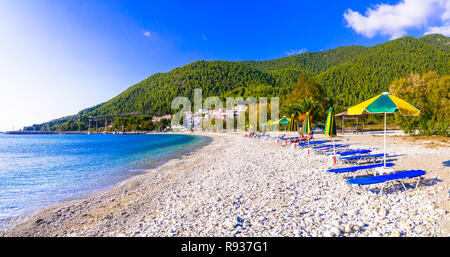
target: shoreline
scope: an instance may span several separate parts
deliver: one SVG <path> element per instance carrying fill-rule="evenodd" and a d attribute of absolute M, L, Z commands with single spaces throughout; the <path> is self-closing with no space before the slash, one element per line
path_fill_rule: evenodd
<path fill-rule="evenodd" d="M 368 197 L 347 185 L 343 176 L 326 173 L 326 156 L 314 156 L 308 161 L 303 152 L 257 139 L 243 137 L 241 133 L 182 133 L 211 137 L 209 144 L 180 157 L 168 161 L 162 165 L 148 170 L 141 174 L 121 182 L 108 191 L 83 199 L 57 205 L 40 211 L 24 222 L 0 234 L 0 236 L 326 236 L 333 235 L 356 236 L 430 236 L 449 235 L 448 222 L 448 198 L 445 206 L 445 190 L 448 186 L 448 169 L 440 167 L 440 162 L 427 170 L 426 181 L 416 190 L 396 190 L 380 196 L 370 193 Z M 396 153 L 407 152 L 408 156 L 399 158 L 397 170 L 423 162 L 417 156 L 432 156 L 444 150 L 443 158 L 450 148 L 426 149 L 414 144 L 392 142 L 389 149 Z M 355 147 L 378 147 L 382 137 L 365 135 L 365 137 L 343 136 L 344 141 L 353 143 Z"/>
<path fill-rule="evenodd" d="M 12 216 L 2 220 L 3 224 L 0 228 L 0 236 L 4 233 L 13 228 L 28 221 L 29 219 L 34 217 L 47 210 L 68 204 L 85 200 L 91 197 L 100 195 L 114 189 L 122 184 L 135 177 L 144 174 L 147 170 L 156 168 L 163 165 L 169 161 L 174 159 L 181 158 L 185 155 L 188 155 L 197 150 L 211 143 L 211 139 L 209 137 L 194 135 L 189 135 L 196 137 L 193 142 L 179 147 L 177 151 L 164 156 L 163 158 L 155 159 L 147 159 L 148 164 L 146 164 L 140 168 L 124 168 L 125 174 L 123 171 L 120 179 L 115 179 L 112 183 L 96 188 L 92 188 L 85 192 L 81 192 L 76 196 L 68 196 L 48 205 L 39 206 L 17 216 Z M 166 133 L 170 135 L 174 133 Z"/>

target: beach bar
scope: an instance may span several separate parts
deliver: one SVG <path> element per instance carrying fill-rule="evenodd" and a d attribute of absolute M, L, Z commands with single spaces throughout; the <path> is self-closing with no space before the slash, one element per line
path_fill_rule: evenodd
<path fill-rule="evenodd" d="M 364 126 L 364 115 L 366 114 L 351 115 L 346 111 L 335 115 L 335 117 L 341 118 L 341 131 L 343 135 L 345 132 L 349 132 L 356 133 L 361 132 L 362 134 L 362 129 Z M 356 126 L 349 127 L 346 131 L 345 126 L 345 120 L 356 120 Z M 359 121 L 361 120 L 361 123 Z M 361 124 L 361 127 L 359 125 Z"/>

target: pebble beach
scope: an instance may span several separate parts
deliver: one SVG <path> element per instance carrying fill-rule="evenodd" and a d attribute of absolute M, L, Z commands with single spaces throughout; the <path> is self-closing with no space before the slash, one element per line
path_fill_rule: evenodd
<path fill-rule="evenodd" d="M 449 214 L 450 167 L 443 164 L 450 159 L 450 147 L 444 143 L 430 147 L 424 142 L 415 142 L 390 136 L 388 140 L 388 153 L 398 154 L 395 170 L 424 169 L 427 173 L 417 189 L 413 189 L 416 180 L 411 180 L 405 191 L 400 184 L 385 189 L 384 193 L 378 194 L 379 186 L 373 184 L 365 191 L 358 187 L 351 186 L 346 182 L 348 174 L 333 174 L 326 171 L 331 168 L 326 155 L 313 154 L 309 155 L 303 150 L 259 139 L 244 137 L 242 133 L 196 133 L 212 139 L 210 143 L 184 156 L 170 160 L 164 164 L 124 181 L 112 189 L 84 199 L 62 203 L 38 212 L 1 234 L 3 236 L 167 236 L 220 237 L 224 236 L 329 237 L 334 236 L 357 237 L 385 237 L 450 236 Z M 367 148 L 378 154 L 383 151 L 383 136 L 365 135 L 338 136 L 342 142 L 349 143 L 351 148 Z"/>

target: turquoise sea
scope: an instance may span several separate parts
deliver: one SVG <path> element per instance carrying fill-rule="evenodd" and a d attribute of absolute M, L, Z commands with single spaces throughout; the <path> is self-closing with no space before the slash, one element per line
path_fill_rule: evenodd
<path fill-rule="evenodd" d="M 198 136 L 165 134 L 131 135 L 96 134 L 88 135 L 11 135 L 0 133 L 0 228 L 4 228 L 14 219 L 39 209 L 65 200 L 76 199 L 91 194 L 96 191 L 106 189 L 123 180 L 137 174 L 141 173 L 144 169 L 158 165 L 172 157 L 181 155 L 203 145 L 208 142 L 208 138 Z"/>

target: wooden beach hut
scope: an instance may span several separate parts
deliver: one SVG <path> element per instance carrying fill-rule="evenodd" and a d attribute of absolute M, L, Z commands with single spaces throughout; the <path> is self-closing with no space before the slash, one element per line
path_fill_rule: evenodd
<path fill-rule="evenodd" d="M 341 131 L 344 135 L 345 132 L 350 132 L 355 133 L 362 132 L 362 130 L 364 126 L 364 118 L 365 114 L 361 114 L 353 115 L 347 113 L 349 112 L 346 111 L 335 115 L 335 117 L 342 119 L 341 120 Z M 356 120 L 356 124 L 354 126 L 347 128 L 345 128 L 345 120 Z"/>

